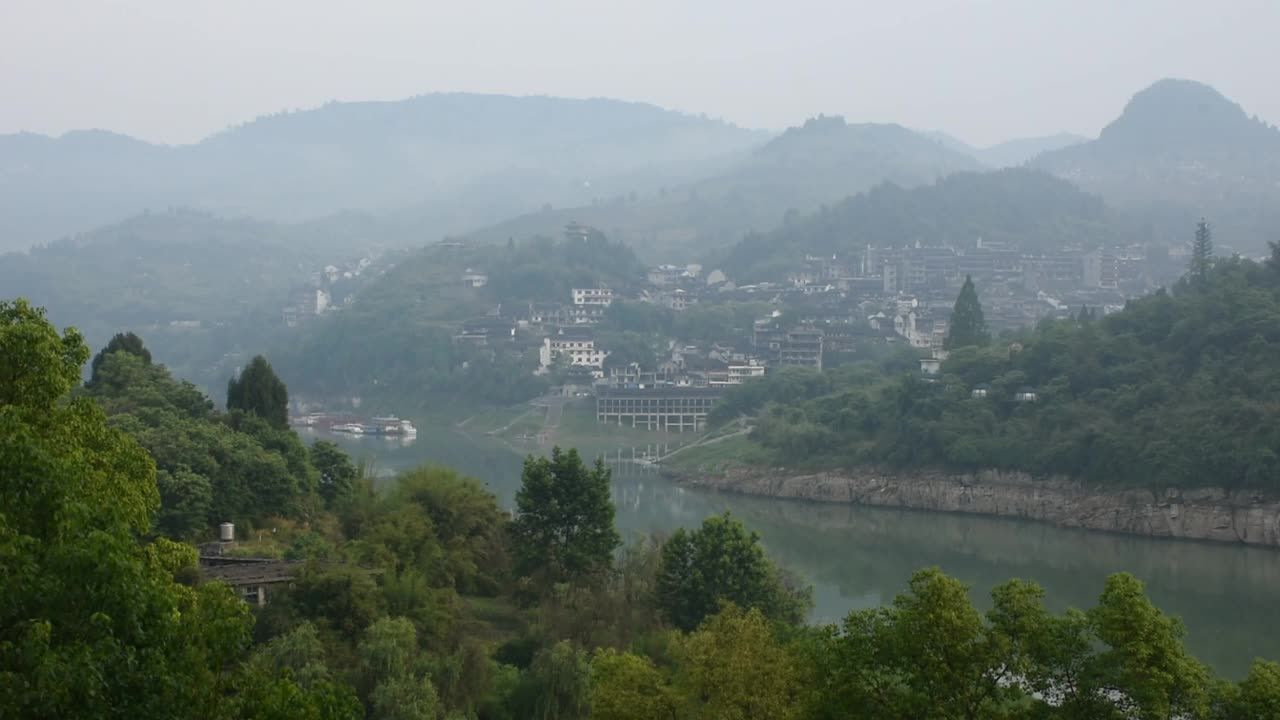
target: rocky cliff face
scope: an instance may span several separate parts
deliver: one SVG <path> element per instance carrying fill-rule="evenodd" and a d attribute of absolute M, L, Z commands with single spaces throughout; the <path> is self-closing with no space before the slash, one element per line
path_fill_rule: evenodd
<path fill-rule="evenodd" d="M 1091 488 L 1074 481 L 1059 478 L 1037 479 L 1023 473 L 988 471 L 972 474 L 954 474 L 924 471 L 904 472 L 873 469 L 800 475 L 777 469 L 740 468 L 715 476 L 677 474 L 677 479 L 688 485 L 769 497 L 1011 517 L 1046 522 L 1056 525 L 1146 536 L 1231 542 L 1280 548 L 1280 499 L 1246 491 L 1228 491 L 1214 488 L 1157 490 Z"/>

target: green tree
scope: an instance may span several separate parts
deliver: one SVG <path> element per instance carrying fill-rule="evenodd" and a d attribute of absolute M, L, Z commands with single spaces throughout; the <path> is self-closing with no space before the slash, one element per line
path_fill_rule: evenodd
<path fill-rule="evenodd" d="M 316 626 L 308 621 L 304 621 L 292 630 L 271 640 L 263 650 L 266 656 L 277 670 L 288 670 L 303 687 L 309 688 L 330 680 L 331 674 L 325 662 L 325 649 Z"/>
<path fill-rule="evenodd" d="M 630 653 L 620 653 L 612 649 L 604 649 L 595 654 L 591 662 L 591 688 L 589 698 L 592 715 L 613 720 L 674 720 L 678 717 L 678 702 L 672 687 L 663 673 L 647 658 Z"/>
<path fill-rule="evenodd" d="M 372 720 L 436 720 L 439 701 L 436 690 L 429 678 L 406 675 L 386 679 L 376 686 L 370 696 L 370 713 L 368 717 Z"/>
<path fill-rule="evenodd" d="M 511 526 L 515 571 L 523 577 L 538 577 L 551 585 L 606 570 L 611 567 L 613 552 L 622 542 L 614 526 L 615 508 L 610 495 L 610 473 L 599 459 L 591 470 L 586 466 L 575 449 L 565 452 L 556 446 L 549 458 L 529 456 L 524 462 L 521 488 L 516 494 L 517 515 Z"/>
<path fill-rule="evenodd" d="M 737 720 L 742 719 L 781 720 L 800 716 L 803 687 L 796 659 L 776 641 L 770 622 L 757 610 L 746 611 L 731 605 L 708 620 L 702 627 L 679 642 L 676 654 L 676 683 L 685 711 L 683 716 L 711 720 Z"/>
<path fill-rule="evenodd" d="M 1273 720 L 1280 717 L 1280 664 L 1271 661 L 1255 660 L 1247 676 L 1232 693 L 1222 712 L 1223 720 L 1243 720 L 1256 718 Z"/>
<path fill-rule="evenodd" d="M 155 529 L 166 537 L 182 540 L 191 540 L 210 527 L 209 517 L 213 502 L 212 485 L 206 477 L 188 470 L 180 469 L 173 473 L 163 469 L 157 472 L 157 483 L 161 504 L 155 518 Z"/>
<path fill-rule="evenodd" d="M 190 716 L 205 717 L 222 717 L 249 720 L 360 720 L 365 717 L 364 709 L 355 693 L 350 687 L 329 681 L 319 681 L 308 687 L 303 687 L 291 677 L 289 671 L 274 668 L 267 658 L 260 655 L 237 671 L 228 683 L 225 709 L 217 715 L 206 715 L 197 709 L 183 708 Z"/>
<path fill-rule="evenodd" d="M 346 501 L 352 494 L 357 475 L 356 470 L 348 455 L 332 442 L 317 439 L 309 448 L 309 456 L 311 464 L 318 473 L 318 490 L 327 505 L 331 507 Z"/>
<path fill-rule="evenodd" d="M 404 676 L 413 673 L 417 652 L 417 641 L 416 630 L 412 622 L 404 618 L 382 617 L 366 629 L 359 645 L 361 672 L 368 686 L 372 687 L 385 679 Z"/>
<path fill-rule="evenodd" d="M 588 717 L 590 708 L 589 701 L 591 670 L 588 656 L 583 650 L 573 647 L 570 643 L 562 641 L 539 652 L 532 662 L 527 675 L 528 686 L 526 691 L 532 696 L 525 710 L 526 716 L 540 720 L 575 720 Z"/>
<path fill-rule="evenodd" d="M 316 472 L 309 464 L 307 449 L 292 430 L 274 428 L 259 417 L 237 411 L 228 416 L 214 412 L 210 400 L 190 383 L 174 379 L 163 365 L 146 365 L 141 358 L 126 351 L 109 354 L 99 367 L 97 382 L 86 388 L 86 394 L 106 410 L 112 425 L 130 433 L 151 455 L 157 464 L 162 506 L 156 520 L 157 530 L 173 538 L 191 539 L 221 521 L 247 522 L 267 515 L 296 516 L 302 512 L 302 501 L 316 484 Z"/>
<path fill-rule="evenodd" d="M 982 308 L 971 276 L 966 276 L 950 317 L 949 330 L 944 345 L 949 350 L 965 347 L 986 345 L 990 339 Z"/>
<path fill-rule="evenodd" d="M 424 466 L 401 473 L 387 500 L 393 506 L 415 508 L 427 520 L 433 540 L 440 550 L 432 565 L 422 567 L 438 584 L 469 594 L 495 595 L 509 567 L 504 540 L 506 517 L 494 495 L 476 480 L 444 467 Z"/>
<path fill-rule="evenodd" d="M 44 309 L 31 306 L 25 299 L 20 298 L 13 302 L 0 301 L 0 407 L 19 404 L 36 409 L 49 409 L 78 382 L 80 368 L 88 357 L 88 351 L 78 331 L 69 328 L 60 336 L 52 325 L 47 322 Z"/>
<path fill-rule="evenodd" d="M 141 544 L 159 502 L 153 461 L 134 440 L 107 425 L 103 412 L 87 397 L 66 398 L 90 353 L 73 329 L 59 335 L 39 311 L 22 301 L 0 304 L 0 518 L 0 672 L 0 717 L 47 718 L 171 717 L 175 711 L 194 717 L 242 717 L 242 700 L 254 695 L 254 705 L 266 705 L 266 690 L 312 698 L 284 678 L 270 685 L 252 685 L 242 663 L 248 658 L 251 622 L 247 606 L 224 584 L 208 583 L 193 588 L 175 582 L 175 576 L 195 570 L 195 549 L 162 539 Z"/>
<path fill-rule="evenodd" d="M 294 588 L 288 593 L 288 600 L 299 616 L 317 623 L 320 627 L 334 630 L 349 638 L 355 638 L 382 615 L 383 601 L 377 586 L 366 571 L 360 568 L 347 566 L 324 568 L 317 566 L 307 566 L 297 577 Z"/>
<path fill-rule="evenodd" d="M 1209 672 L 1188 653 L 1182 643 L 1186 631 L 1180 620 L 1166 615 L 1149 600 L 1140 581 L 1127 573 L 1117 573 L 1107 578 L 1104 590 L 1097 605 L 1087 612 L 1090 629 L 1104 648 L 1090 658 L 1078 691 L 1079 696 L 1106 694 L 1114 697 L 1119 710 L 1142 720 L 1177 717 L 1198 717 L 1206 711 L 1208 699 Z"/>
<path fill-rule="evenodd" d="M 271 366 L 262 355 L 254 357 L 248 366 L 240 374 L 238 378 L 232 378 L 228 383 L 226 406 L 228 410 L 239 410 L 256 415 L 277 428 L 285 428 L 288 424 L 288 395 L 286 386 L 276 375 Z"/>
<path fill-rule="evenodd" d="M 150 365 L 152 361 L 152 356 L 149 350 L 145 347 L 141 338 L 132 332 L 115 334 L 107 345 L 94 356 L 91 365 L 91 376 L 88 382 L 91 386 L 97 382 L 99 370 L 105 359 L 113 353 L 123 351 L 136 356 L 141 359 L 144 365 Z"/>
<path fill-rule="evenodd" d="M 968 599 L 968 587 L 934 569 L 921 570 L 912 577 L 909 591 L 897 596 L 889 606 L 852 612 L 845 620 L 842 633 L 835 636 L 819 658 L 821 717 L 857 716 L 907 720 L 920 717 L 972 720 L 1002 717 L 1002 710 L 1021 693 L 1017 687 L 1003 681 L 1004 663 L 1003 646 L 992 638 L 981 616 Z"/>
<path fill-rule="evenodd" d="M 604 370 L 623 369 L 635 363 L 643 370 L 654 370 L 657 358 L 649 338 L 631 330 L 619 333 L 601 333 L 596 337 L 597 346 L 609 352 L 603 363 Z"/>
<path fill-rule="evenodd" d="M 659 609 L 663 616 L 676 627 L 688 631 L 694 629 L 706 618 L 719 612 L 722 604 L 729 602 L 743 608 L 760 610 L 766 617 L 794 624 L 802 622 L 811 604 L 810 589 L 799 590 L 788 587 L 779 570 L 765 555 L 757 534 L 727 514 L 706 518 L 700 528 L 691 532 L 682 528 L 676 531 L 664 544 L 655 590 Z"/>
<path fill-rule="evenodd" d="M 1188 270 L 1191 281 L 1198 287 L 1205 287 L 1209 277 L 1209 272 L 1213 265 L 1213 251 L 1212 232 L 1207 222 L 1202 218 L 1197 224 Z"/>
<path fill-rule="evenodd" d="M 1268 241 L 1268 247 L 1270 254 L 1263 263 L 1264 266 L 1272 277 L 1280 274 L 1280 242 L 1272 241 Z"/>

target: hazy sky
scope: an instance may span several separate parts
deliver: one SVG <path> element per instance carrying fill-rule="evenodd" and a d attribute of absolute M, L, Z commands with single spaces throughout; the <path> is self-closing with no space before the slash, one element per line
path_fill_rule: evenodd
<path fill-rule="evenodd" d="M 1280 0 L 1025 0 L 952 2 L 769 0 L 369 0 L 362 2 L 306 0 L 0 0 L 0 132 L 28 130 L 54 134 L 73 128 L 98 127 L 171 143 L 188 142 L 262 114 L 338 100 L 393 99 L 440 90 L 624 98 L 725 118 L 740 125 L 780 129 L 817 113 L 842 114 L 852 121 L 889 121 L 950 132 L 975 144 L 1064 130 L 1093 135 L 1118 112 L 1132 93 L 1162 77 L 1187 77 L 1212 84 L 1251 112 L 1280 123 L 1280 89 L 1274 78 L 1280 63 Z"/>

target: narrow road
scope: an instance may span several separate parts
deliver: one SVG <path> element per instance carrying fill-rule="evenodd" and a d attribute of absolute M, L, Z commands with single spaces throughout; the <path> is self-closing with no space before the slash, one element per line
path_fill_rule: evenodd
<path fill-rule="evenodd" d="M 560 395 L 547 395 L 534 400 L 529 403 L 535 407 L 545 407 L 545 413 L 542 426 L 537 435 L 537 441 L 539 445 L 546 445 L 553 442 L 555 433 L 559 426 L 563 415 L 563 408 L 570 398 Z"/>
<path fill-rule="evenodd" d="M 714 444 L 750 433 L 753 428 L 743 423 L 743 427 L 733 432 L 707 439 L 700 440 L 677 448 L 668 453 L 653 460 L 654 463 L 660 463 L 683 451 L 691 448 L 702 447 Z M 741 423 L 744 421 L 740 420 L 735 422 Z"/>

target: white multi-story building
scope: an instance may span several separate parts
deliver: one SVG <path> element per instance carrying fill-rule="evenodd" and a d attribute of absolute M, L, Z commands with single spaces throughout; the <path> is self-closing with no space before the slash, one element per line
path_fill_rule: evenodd
<path fill-rule="evenodd" d="M 572 366 L 589 368 L 602 374 L 603 362 L 608 353 L 596 347 L 593 340 L 574 337 L 549 337 L 544 340 L 539 357 L 541 369 L 545 372 L 560 357 L 566 357 Z"/>
<path fill-rule="evenodd" d="M 740 385 L 752 378 L 759 378 L 765 375 L 766 368 L 764 364 L 756 361 L 751 361 L 744 364 L 730 364 L 723 370 L 712 371 L 707 374 L 707 385 L 713 387 Z"/>
<path fill-rule="evenodd" d="M 763 377 L 765 373 L 765 366 L 762 364 L 752 363 L 743 365 L 731 365 L 727 368 L 728 376 L 728 384 L 741 384 L 747 379 Z"/>
<path fill-rule="evenodd" d="M 612 303 L 614 296 L 613 290 L 608 288 L 575 288 L 571 290 L 574 305 L 588 305 L 607 306 Z"/>

